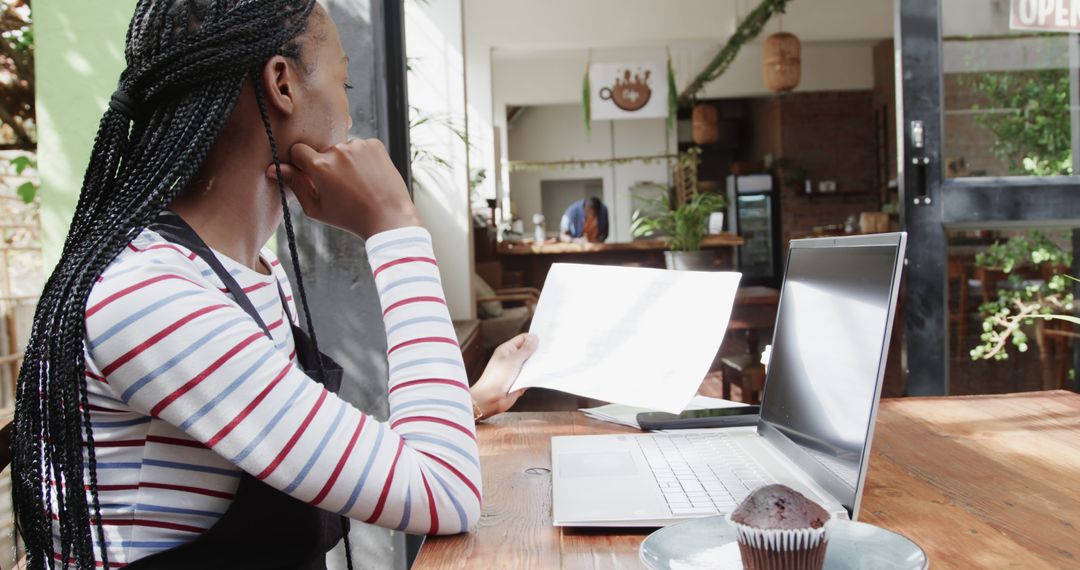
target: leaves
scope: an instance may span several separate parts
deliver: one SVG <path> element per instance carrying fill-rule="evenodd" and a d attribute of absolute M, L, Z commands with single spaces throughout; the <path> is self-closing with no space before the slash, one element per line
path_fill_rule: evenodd
<path fill-rule="evenodd" d="M 677 117 L 678 107 L 678 100 L 677 85 L 673 66 L 670 54 L 668 52 L 667 65 L 668 101 L 668 115 L 666 121 L 666 129 L 670 132 L 674 126 Z"/>
<path fill-rule="evenodd" d="M 32 203 L 36 197 L 38 188 L 37 185 L 32 182 L 25 182 L 18 187 L 16 191 L 18 196 L 26 203 Z"/>
<path fill-rule="evenodd" d="M 0 139 L 0 143 L 13 144 L 22 149 L 32 149 L 36 144 L 35 111 L 34 41 L 29 2 L 15 2 L 11 0 L 1 0 L 0 5 L 0 121 L 10 130 L 8 135 Z"/>
<path fill-rule="evenodd" d="M 983 104 L 972 105 L 972 110 L 985 110 L 975 115 L 975 122 L 993 135 L 991 150 L 1013 175 L 1047 176 L 1072 174 L 1072 151 L 1070 109 L 1070 85 L 1068 69 L 1063 64 L 1060 68 L 1013 72 L 991 72 L 976 74 L 965 80 L 967 86 L 983 99 Z"/>
<path fill-rule="evenodd" d="M 981 343 L 969 352 L 972 359 L 1008 360 L 1008 347 L 1012 344 L 1021 354 L 1029 349 L 1029 337 L 1025 330 L 1035 324 L 1037 319 L 1063 321 L 1080 325 L 1080 319 L 1071 314 L 1075 309 L 1070 283 L 1080 281 L 1076 278 L 1063 273 L 1063 269 L 1072 266 L 1072 254 L 1064 250 L 1045 234 L 1036 231 L 1024 236 L 1015 236 L 1003 243 L 995 242 L 988 251 L 976 254 L 976 266 L 1007 273 L 1009 286 L 999 289 L 998 298 L 980 306 L 980 313 L 983 317 Z M 1024 275 L 1050 275 L 1044 279 L 1024 279 Z"/>
<path fill-rule="evenodd" d="M 587 138 L 591 138 L 591 86 L 589 72 L 590 65 L 588 63 L 584 73 L 582 91 L 582 101 L 585 126 Z"/>
<path fill-rule="evenodd" d="M 709 83 L 720 77 L 732 63 L 744 45 L 757 37 L 773 15 L 784 13 L 788 3 L 792 0 L 762 0 L 758 6 L 752 10 L 738 26 L 731 38 L 685 90 L 680 97 L 681 101 L 687 104 Z"/>
<path fill-rule="evenodd" d="M 684 204 L 673 209 L 669 195 L 666 191 L 662 196 L 652 199 L 638 199 L 655 210 L 650 214 L 637 212 L 631 224 L 631 234 L 635 237 L 649 237 L 662 235 L 671 237 L 670 248 L 674 251 L 698 251 L 707 228 L 708 219 L 712 213 L 722 211 L 727 205 L 726 197 L 719 194 L 703 192 L 696 194 Z M 665 186 L 657 186 L 666 190 Z"/>
<path fill-rule="evenodd" d="M 14 168 L 17 175 L 22 175 L 26 168 L 33 166 L 36 167 L 36 162 L 26 155 L 15 157 L 11 162 L 11 164 Z"/>

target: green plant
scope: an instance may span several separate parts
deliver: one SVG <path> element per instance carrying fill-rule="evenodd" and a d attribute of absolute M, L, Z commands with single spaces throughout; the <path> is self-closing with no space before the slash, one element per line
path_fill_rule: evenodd
<path fill-rule="evenodd" d="M 1029 337 L 1027 329 L 1036 324 L 1036 319 L 1059 320 L 1080 324 L 1080 319 L 1071 314 L 1074 310 L 1074 297 L 1071 290 L 1073 278 L 1058 271 L 1062 268 L 1072 266 L 1072 254 L 1063 250 L 1048 237 L 1040 232 L 1032 232 L 1026 236 L 1015 236 L 1003 243 L 995 242 L 988 251 L 976 255 L 976 266 L 996 270 L 1008 274 L 1009 288 L 999 290 L 998 298 L 980 306 L 980 313 L 983 317 L 981 344 L 970 351 L 972 360 L 1006 360 L 1009 356 L 1008 347 L 1011 343 L 1021 353 L 1029 349 Z M 1026 268 L 1050 277 L 1046 279 L 1025 281 L 1021 270 Z"/>
<path fill-rule="evenodd" d="M 655 208 L 652 213 L 643 213 L 639 210 L 631 224 L 631 232 L 634 237 L 648 237 L 662 235 L 671 237 L 670 249 L 674 251 L 699 251 L 707 228 L 708 219 L 711 214 L 723 210 L 727 205 L 726 197 L 718 194 L 703 192 L 697 193 L 685 203 L 673 208 L 668 191 L 659 197 L 648 199 L 638 199 Z"/>
<path fill-rule="evenodd" d="M 992 133 L 992 153 L 1004 163 L 1011 175 L 1047 176 L 1072 174 L 1072 161 L 1069 72 L 1066 68 L 1017 72 L 996 72 L 973 75 L 967 79 L 968 86 L 983 98 L 987 112 L 976 114 L 976 123 Z M 971 109 L 978 110 L 984 106 L 976 103 Z"/>
<path fill-rule="evenodd" d="M 743 46 L 757 37 L 771 18 L 777 14 L 783 14 L 791 0 L 761 0 L 758 6 L 751 11 L 738 26 L 731 38 L 689 85 L 680 96 L 680 102 L 685 105 L 689 105 L 700 91 L 709 83 L 720 77 L 728 68 L 735 59 Z"/>
<path fill-rule="evenodd" d="M 809 174 L 806 169 L 795 164 L 791 159 L 784 157 L 775 157 L 771 154 L 764 157 L 764 162 L 767 170 L 774 175 L 780 180 L 784 187 L 797 187 L 802 185 Z"/>
<path fill-rule="evenodd" d="M 29 0 L 0 0 L 0 122 L 5 128 L 0 130 L 0 143 L 22 149 L 32 149 L 36 147 L 35 108 L 34 38 Z"/>
<path fill-rule="evenodd" d="M 445 128 L 452 133 L 454 137 L 464 142 L 467 148 L 472 148 L 466 131 L 453 116 L 447 113 L 427 113 L 418 107 L 410 105 L 409 110 L 410 119 L 409 126 L 410 131 L 428 126 Z M 428 164 L 437 168 L 451 169 L 451 165 L 447 159 L 425 146 L 412 141 L 411 148 L 411 161 L 414 166 Z"/>
<path fill-rule="evenodd" d="M 0 177 L 12 171 L 13 171 L 15 176 L 21 176 L 28 168 L 36 170 L 37 166 L 36 159 L 31 155 L 21 155 L 9 160 L 2 160 L 5 164 L 0 165 Z M 22 183 L 15 189 L 15 193 L 26 203 L 31 203 L 36 198 L 39 186 L 36 182 L 30 180 Z"/>

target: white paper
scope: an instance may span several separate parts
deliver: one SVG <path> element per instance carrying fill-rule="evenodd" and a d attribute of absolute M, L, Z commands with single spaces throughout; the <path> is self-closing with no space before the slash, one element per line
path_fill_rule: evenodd
<path fill-rule="evenodd" d="M 529 331 L 539 337 L 539 349 L 525 364 L 512 389 L 543 387 L 610 402 L 679 414 L 695 394 L 710 367 L 724 337 L 741 274 L 726 272 L 704 272 L 573 264 L 553 264 L 547 277 Z"/>
<path fill-rule="evenodd" d="M 638 413 L 648 412 L 656 410 L 618 404 L 609 404 L 592 408 L 581 408 L 580 411 L 590 418 L 640 429 L 636 418 Z M 684 410 L 714 409 L 746 406 L 746 404 L 729 400 L 697 395 L 690 402 Z"/>

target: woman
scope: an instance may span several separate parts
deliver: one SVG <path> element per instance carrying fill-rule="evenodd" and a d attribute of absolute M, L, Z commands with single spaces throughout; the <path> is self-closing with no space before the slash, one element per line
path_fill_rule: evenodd
<path fill-rule="evenodd" d="M 481 486 L 473 419 L 507 410 L 517 397 L 506 390 L 537 343 L 523 334 L 502 347 L 470 392 L 438 278 L 429 235 L 422 228 L 400 177 L 379 142 L 348 140 L 347 61 L 333 22 L 313 0 L 140 0 L 129 28 L 125 69 L 99 130 L 62 256 L 43 293 L 18 383 L 13 464 L 15 509 L 30 569 L 50 566 L 158 568 L 325 568 L 325 553 L 347 532 L 346 517 L 416 533 L 454 533 L 468 530 L 479 518 Z M 286 186 L 309 217 L 364 237 L 383 308 L 388 343 L 390 422 L 378 423 L 334 395 L 341 370 L 318 354 L 286 204 Z M 284 218 L 309 337 L 298 327 L 291 289 L 279 262 L 263 247 Z"/>

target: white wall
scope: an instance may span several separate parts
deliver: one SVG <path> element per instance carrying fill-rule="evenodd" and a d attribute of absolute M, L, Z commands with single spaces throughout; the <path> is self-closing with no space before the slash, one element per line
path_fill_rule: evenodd
<path fill-rule="evenodd" d="M 492 69 L 495 105 L 542 105 L 580 103 L 583 75 L 588 57 L 588 50 L 577 49 L 525 55 L 502 55 L 496 50 Z M 867 41 L 802 43 L 802 80 L 796 91 L 802 92 L 821 91 L 868 90 L 873 88 L 873 42 Z M 762 68 L 762 45 L 752 44 L 744 47 L 725 74 L 705 87 L 699 98 L 748 97 L 772 95 L 764 84 Z M 689 83 L 719 47 L 672 49 L 673 66 L 678 84 L 682 87 Z M 666 57 L 664 50 L 639 50 L 632 51 L 635 55 L 625 56 L 626 50 L 593 50 L 592 61 L 619 58 L 623 61 L 635 58 L 662 59 Z"/>
<path fill-rule="evenodd" d="M 501 170 L 501 161 L 496 158 L 505 155 L 505 144 L 500 144 L 500 148 L 496 150 L 494 129 L 501 126 L 505 140 L 505 108 L 497 113 L 492 97 L 492 74 L 491 45 L 479 39 L 473 28 L 477 22 L 474 18 L 466 20 L 464 45 L 466 64 L 466 71 L 469 150 L 470 164 L 473 169 L 484 169 L 488 175 L 477 191 L 482 198 L 495 198 L 499 193 L 501 201 L 505 196 L 505 177 Z"/>
<path fill-rule="evenodd" d="M 431 233 L 451 316 L 456 319 L 475 318 L 475 306 L 471 289 L 473 254 L 469 208 L 469 159 L 466 144 L 452 129 L 465 129 L 465 73 L 463 51 L 462 12 L 460 0 L 410 0 L 405 3 L 407 53 L 411 70 L 408 77 L 409 101 L 413 114 L 432 119 L 410 130 L 411 144 L 445 161 L 449 166 L 437 164 L 428 159 L 413 163 L 414 198 L 422 220 Z"/>
<path fill-rule="evenodd" d="M 657 119 L 594 122 L 591 136 L 587 140 L 580 105 L 534 106 L 527 109 L 510 130 L 509 145 L 509 160 L 547 161 L 577 159 L 603 159 L 615 157 L 666 154 L 665 120 Z M 603 200 L 609 209 L 610 227 L 608 242 L 630 241 L 629 224 L 635 205 L 630 189 L 639 182 L 668 183 L 668 170 L 665 163 L 535 171 L 515 172 L 509 175 L 511 208 L 514 214 L 525 221 L 527 236 L 532 234 L 532 214 L 542 213 L 541 180 L 575 180 L 596 178 L 603 181 Z M 547 220 L 547 228 L 552 235 L 557 232 L 558 220 Z M 674 149 L 674 136 L 670 143 Z"/>
<path fill-rule="evenodd" d="M 759 0 L 537 0 L 465 0 L 467 26 L 471 40 L 476 39 L 490 46 L 523 50 L 539 50 L 555 48 L 596 48 L 650 45 L 660 47 L 683 41 L 703 41 L 716 44 L 723 43 L 735 31 L 736 23 L 758 4 Z M 808 41 L 837 41 L 878 39 L 892 36 L 894 0 L 810 0 L 791 2 L 783 19 L 783 27 Z M 989 0 L 966 0 L 985 3 Z"/>

